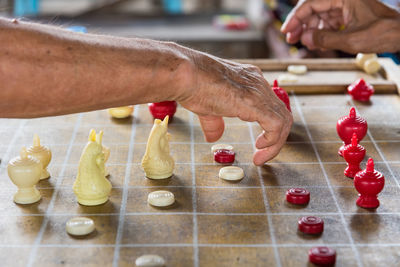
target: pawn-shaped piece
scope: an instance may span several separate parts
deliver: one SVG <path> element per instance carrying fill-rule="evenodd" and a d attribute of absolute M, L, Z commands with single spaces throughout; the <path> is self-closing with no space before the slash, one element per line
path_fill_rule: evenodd
<path fill-rule="evenodd" d="M 105 164 L 108 160 L 110 155 L 110 148 L 104 145 L 103 144 L 103 148 L 102 151 L 104 155 L 104 162 Z M 105 167 L 105 175 L 106 177 L 110 175 L 110 174 L 106 166 Z"/>
<path fill-rule="evenodd" d="M 347 90 L 354 100 L 365 102 L 369 102 L 371 95 L 375 94 L 374 93 L 374 89 L 372 85 L 366 82 L 365 81 L 365 80 L 361 78 L 350 85 L 348 86 Z"/>
<path fill-rule="evenodd" d="M 382 190 L 384 186 L 384 178 L 383 174 L 379 172 L 374 169 L 374 162 L 372 158 L 367 161 L 366 169 L 357 173 L 354 178 L 354 184 L 356 189 L 359 193 L 359 196 L 356 202 L 357 205 L 363 208 L 378 208 L 380 203 L 377 196 Z"/>
<path fill-rule="evenodd" d="M 172 120 L 175 113 L 177 109 L 177 102 L 175 101 L 162 101 L 164 102 L 152 103 L 148 104 L 149 111 L 150 111 L 154 119 L 158 119 L 163 120 L 168 115 L 172 122 Z"/>
<path fill-rule="evenodd" d="M 29 204 L 34 203 L 40 200 L 41 198 L 40 192 L 36 189 L 36 185 L 39 181 L 42 173 L 43 167 L 39 160 L 29 155 L 25 147 L 23 147 L 20 152 L 20 156 L 12 159 L 9 163 L 7 168 L 8 174 L 12 182 L 18 187 L 18 191 L 14 196 L 14 202 L 20 204 Z"/>
<path fill-rule="evenodd" d="M 105 157 L 103 151 L 102 141 L 103 131 L 96 135 L 96 132 L 92 129 L 89 135 L 89 141 L 85 147 L 80 158 L 77 177 L 73 185 L 73 189 L 79 203 L 83 205 L 90 206 L 99 205 L 105 203 L 108 199 L 112 187 L 110 182 L 105 177 Z"/>
<path fill-rule="evenodd" d="M 40 161 L 43 167 L 43 170 L 40 178 L 41 180 L 46 179 L 50 177 L 50 173 L 48 172 L 47 167 L 49 164 L 51 160 L 52 156 L 51 152 L 49 148 L 40 144 L 40 140 L 39 136 L 35 133 L 33 141 L 33 146 L 30 146 L 27 150 L 28 154 L 34 157 Z"/>
<path fill-rule="evenodd" d="M 363 160 L 366 154 L 366 150 L 365 149 L 362 145 L 358 144 L 357 136 L 354 132 L 351 140 L 351 144 L 345 146 L 344 150 L 343 151 L 343 156 L 347 163 L 347 167 L 344 171 L 344 175 L 350 178 L 354 178 L 357 172 L 361 171 L 360 166 L 361 161 Z"/>
<path fill-rule="evenodd" d="M 157 119 L 155 120 L 147 142 L 146 151 L 141 164 L 144 171 L 145 171 L 146 177 L 153 179 L 163 179 L 171 177 L 173 173 L 174 167 L 174 161 L 170 154 L 169 143 L 168 126 L 168 122 L 169 116 L 166 116 L 163 121 Z"/>
<path fill-rule="evenodd" d="M 368 126 L 366 120 L 360 116 L 356 116 L 356 112 L 353 106 L 350 110 L 349 115 L 344 116 L 339 119 L 336 126 L 337 132 L 339 136 L 344 143 L 339 149 L 338 154 L 343 157 L 343 152 L 345 145 L 351 144 L 351 139 L 354 133 L 356 133 L 358 140 L 361 141 L 365 136 L 368 130 Z"/>
<path fill-rule="evenodd" d="M 277 95 L 280 100 L 284 102 L 288 110 L 291 111 L 290 102 L 289 97 L 286 91 L 280 87 L 279 88 L 277 80 L 274 80 L 273 86 L 272 89 L 276 95 Z"/>

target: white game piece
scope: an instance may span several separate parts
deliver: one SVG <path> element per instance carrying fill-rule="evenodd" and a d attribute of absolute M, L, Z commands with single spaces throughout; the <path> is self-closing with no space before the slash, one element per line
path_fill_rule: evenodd
<path fill-rule="evenodd" d="M 290 74 L 282 74 L 278 76 L 278 82 L 281 84 L 294 83 L 298 81 L 298 77 L 296 75 Z"/>
<path fill-rule="evenodd" d="M 381 66 L 377 58 L 374 58 L 366 60 L 364 64 L 364 68 L 363 68 L 366 73 L 371 75 L 376 73 L 380 70 Z"/>
<path fill-rule="evenodd" d="M 175 201 L 175 199 L 174 194 L 168 191 L 164 190 L 160 190 L 158 191 L 154 191 L 148 194 L 148 197 L 147 202 L 153 206 L 162 207 L 164 207 L 172 205 Z"/>
<path fill-rule="evenodd" d="M 161 256 L 149 254 L 147 255 L 143 255 L 137 258 L 135 262 L 136 266 L 141 267 L 161 267 L 165 266 L 165 261 Z"/>
<path fill-rule="evenodd" d="M 147 177 L 153 179 L 163 179 L 171 177 L 173 173 L 175 163 L 173 159 L 170 154 L 169 143 L 169 137 L 167 132 L 168 128 L 168 124 L 169 116 L 166 116 L 163 121 L 156 119 L 154 121 L 153 127 L 151 130 L 147 143 L 145 155 L 143 156 L 141 165 Z"/>
<path fill-rule="evenodd" d="M 108 113 L 114 118 L 118 118 L 118 119 L 130 117 L 133 112 L 134 108 L 134 106 L 123 106 L 125 107 L 120 107 L 112 108 L 108 109 Z"/>
<path fill-rule="evenodd" d="M 237 181 L 243 179 L 244 175 L 244 172 L 242 168 L 235 166 L 228 166 L 220 169 L 219 174 L 219 178 L 230 181 Z"/>
<path fill-rule="evenodd" d="M 287 69 L 288 72 L 294 74 L 302 75 L 308 72 L 306 71 L 308 70 L 306 65 L 289 65 Z"/>
<path fill-rule="evenodd" d="M 51 152 L 49 148 L 40 144 L 40 139 L 38 135 L 34 133 L 33 145 L 27 149 L 28 154 L 34 157 L 40 161 L 43 167 L 43 169 L 40 180 L 46 179 L 50 177 L 50 173 L 48 172 L 47 167 L 49 164 L 51 160 L 52 156 Z"/>
<path fill-rule="evenodd" d="M 213 153 L 217 150 L 224 149 L 233 151 L 234 149 L 235 148 L 231 145 L 227 144 L 214 144 L 211 148 L 211 152 Z"/>
<path fill-rule="evenodd" d="M 356 60 L 356 64 L 359 68 L 364 69 L 364 65 L 367 60 L 377 58 L 377 55 L 372 53 L 367 53 L 369 54 L 363 53 L 358 53 L 355 60 Z"/>
<path fill-rule="evenodd" d="M 66 230 L 69 234 L 78 236 L 87 235 L 91 233 L 95 230 L 95 225 L 93 220 L 89 218 L 85 217 L 74 217 L 67 221 L 66 226 Z"/>
<path fill-rule="evenodd" d="M 42 165 L 39 160 L 29 155 L 25 147 L 23 147 L 20 152 L 20 156 L 12 159 L 10 161 L 7 168 L 8 174 L 12 182 L 18 187 L 18 191 L 14 196 L 14 202 L 20 204 L 29 204 L 34 203 L 40 200 L 41 198 L 40 192 L 36 188 L 36 184 L 39 182 L 43 169 Z"/>

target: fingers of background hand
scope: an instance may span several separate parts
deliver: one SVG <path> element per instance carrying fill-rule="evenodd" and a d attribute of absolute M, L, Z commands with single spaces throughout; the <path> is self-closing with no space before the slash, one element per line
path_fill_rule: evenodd
<path fill-rule="evenodd" d="M 199 114 L 199 118 L 200 122 L 205 138 L 207 142 L 214 142 L 218 140 L 222 135 L 224 131 L 224 122 L 222 117 L 216 116 L 200 116 Z"/>
<path fill-rule="evenodd" d="M 286 36 L 286 40 L 289 44 L 293 44 L 298 42 L 299 41 L 302 34 L 302 27 L 299 27 L 295 29 L 295 31 L 287 33 Z"/>

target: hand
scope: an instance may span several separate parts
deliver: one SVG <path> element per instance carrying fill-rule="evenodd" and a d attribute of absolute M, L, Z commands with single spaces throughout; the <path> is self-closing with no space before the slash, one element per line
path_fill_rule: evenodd
<path fill-rule="evenodd" d="M 400 14 L 379 1 L 375 0 L 304 0 L 299 2 L 295 8 L 291 11 L 281 29 L 286 35 L 287 42 L 292 44 L 300 41 L 310 49 L 336 49 L 355 54 L 359 52 L 370 53 L 395 52 L 400 49 Z"/>
<path fill-rule="evenodd" d="M 287 109 L 284 103 L 277 97 L 268 84 L 259 68 L 251 65 L 245 65 L 222 59 L 191 50 L 191 68 L 187 72 L 192 78 L 192 87 L 188 87 L 178 99 L 181 105 L 197 114 L 207 142 L 215 142 L 221 137 L 224 131 L 224 124 L 223 117 L 236 117 L 249 122 L 257 121 L 264 130 L 258 137 L 256 141 L 257 151 L 254 155 L 253 161 L 256 165 L 260 165 L 276 156 L 285 143 L 293 121 L 292 115 Z"/>

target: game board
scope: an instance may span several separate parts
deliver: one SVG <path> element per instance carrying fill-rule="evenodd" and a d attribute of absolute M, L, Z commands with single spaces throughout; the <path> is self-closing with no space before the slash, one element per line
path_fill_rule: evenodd
<path fill-rule="evenodd" d="M 350 97 L 342 94 L 318 95 L 299 95 L 293 92 L 290 97 L 294 120 L 294 124 L 287 143 L 278 157 L 259 169 L 252 164 L 255 138 L 261 131 L 257 124 L 227 117 L 225 133 L 220 142 L 233 144 L 237 155 L 235 164 L 243 168 L 246 175 L 241 182 L 231 183 L 218 178 L 219 164 L 214 163 L 209 144 L 204 141 L 197 116 L 180 107 L 168 129 L 172 135 L 171 152 L 176 162 L 175 175 L 169 180 L 156 181 L 145 178 L 140 163 L 152 124 L 152 119 L 146 105 L 136 105 L 133 118 L 122 120 L 111 119 L 105 110 L 50 118 L 22 120 L 0 120 L 0 156 L 2 160 L 0 171 L 0 266 L 133 266 L 136 258 L 143 254 L 157 254 L 165 258 L 168 266 L 308 266 L 308 248 L 324 244 L 337 250 L 337 266 L 397 266 L 400 258 L 400 122 L 400 98 L 394 94 L 372 96 L 372 105 L 354 103 Z M 335 131 L 337 118 L 347 114 L 351 106 L 355 106 L 358 113 L 368 121 L 370 131 L 361 143 L 367 150 L 367 155 L 374 158 L 377 169 L 385 175 L 386 185 L 380 196 L 381 205 L 375 212 L 359 208 L 355 204 L 357 194 L 351 179 L 344 177 L 345 161 L 336 154 L 341 142 Z M 80 155 L 91 128 L 104 130 L 103 143 L 111 148 L 111 155 L 107 164 L 113 188 L 110 201 L 103 205 L 92 207 L 79 206 L 71 189 Z M 14 204 L 12 198 L 16 188 L 7 177 L 6 168 L 8 160 L 17 155 L 20 148 L 31 144 L 34 132 L 40 135 L 43 144 L 52 148 L 53 158 L 49 166 L 51 178 L 38 184 L 43 199 L 38 203 L 24 206 Z M 97 230 L 88 236 L 79 238 L 70 237 L 65 231 L 65 222 L 76 215 L 84 215 L 95 220 Z M 297 220 L 303 215 L 317 215 L 325 220 L 325 230 L 321 237 L 307 236 L 297 232 Z M 174 193 L 177 201 L 172 207 L 161 209 L 149 206 L 146 201 L 148 192 L 164 188 Z M 305 207 L 294 206 L 285 202 L 285 191 L 293 187 L 302 187 L 311 191 L 311 202 Z"/>

